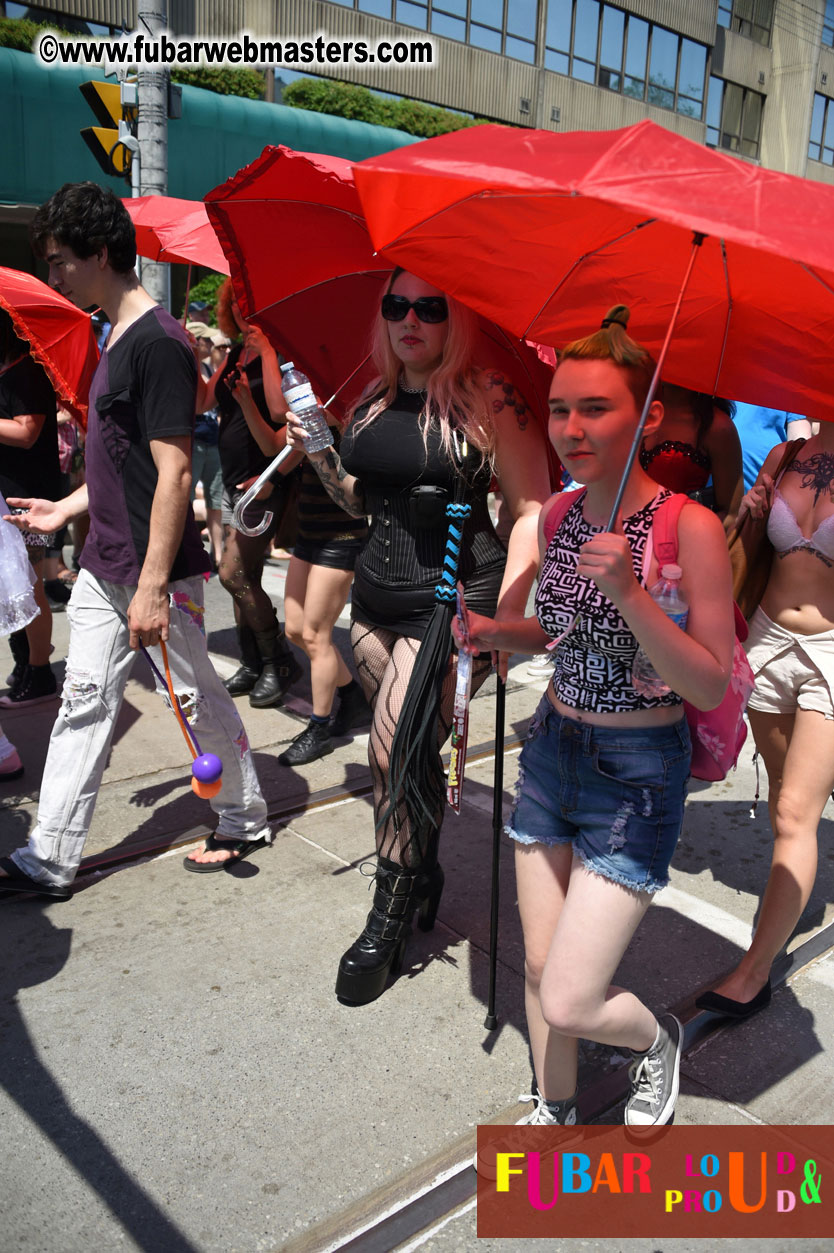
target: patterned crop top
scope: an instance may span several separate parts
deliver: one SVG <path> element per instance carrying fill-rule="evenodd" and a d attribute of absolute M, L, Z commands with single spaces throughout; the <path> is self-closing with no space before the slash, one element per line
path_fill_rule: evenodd
<path fill-rule="evenodd" d="M 658 698 L 644 698 L 631 685 L 631 668 L 639 644 L 614 604 L 591 582 L 576 575 L 579 548 L 606 528 L 588 524 L 583 517 L 583 498 L 572 503 L 545 553 L 535 600 L 536 615 L 543 630 L 554 639 L 566 630 L 578 609 L 578 622 L 555 651 L 554 692 L 560 701 L 582 712 L 619 713 L 681 704 L 681 697 L 674 692 Z M 657 507 L 672 493 L 664 489 L 641 510 L 623 519 L 623 528 L 631 546 L 634 573 L 643 586 L 642 569 L 646 543 Z"/>

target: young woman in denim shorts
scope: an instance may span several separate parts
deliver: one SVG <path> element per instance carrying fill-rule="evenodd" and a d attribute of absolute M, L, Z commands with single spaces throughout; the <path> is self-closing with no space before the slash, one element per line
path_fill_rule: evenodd
<path fill-rule="evenodd" d="M 685 633 L 666 616 L 645 590 L 659 578 L 653 556 L 642 573 L 653 514 L 669 493 L 651 480 L 637 461 L 629 476 L 614 532 L 605 529 L 653 373 L 654 361 L 626 332 L 628 309 L 612 308 L 597 333 L 562 350 L 550 391 L 550 438 L 567 471 L 587 488 L 571 505 L 548 545 L 544 525 L 554 498 L 543 507 L 540 522 L 541 569 L 534 618 L 496 621 L 471 614 L 471 649 L 540 652 L 547 641 L 566 633 L 555 654 L 554 676 L 534 718 L 520 761 L 518 795 L 508 831 L 516 842 L 517 887 L 525 944 L 526 1011 L 537 1086 L 534 1110 L 520 1121 L 538 1124 L 577 1122 L 577 1039 L 584 1038 L 632 1051 L 634 1058 L 625 1122 L 635 1126 L 669 1122 L 676 1101 L 683 1028 L 671 1013 L 658 1017 L 629 991 L 610 983 L 653 894 L 667 883 L 669 863 L 681 829 L 691 749 L 681 699 L 707 710 L 721 702 L 732 668 L 733 622 L 730 570 L 722 524 L 709 510 L 695 504 L 681 512 L 678 536 L 683 595 L 690 607 Z M 638 645 L 644 648 L 659 675 L 673 689 L 661 697 L 643 698 L 631 684 L 631 668 Z M 645 431 L 651 435 L 663 418 L 662 404 L 652 403 Z"/>

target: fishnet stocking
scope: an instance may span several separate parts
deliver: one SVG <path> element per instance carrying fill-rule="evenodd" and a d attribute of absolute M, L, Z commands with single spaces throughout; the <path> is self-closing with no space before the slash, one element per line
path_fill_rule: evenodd
<path fill-rule="evenodd" d="M 389 804 L 387 788 L 390 751 L 400 711 L 420 644 L 419 640 L 355 621 L 351 627 L 351 639 L 358 676 L 373 711 L 373 720 L 369 740 L 369 763 L 374 787 L 374 812 L 378 854 L 402 865 L 414 867 L 429 859 L 436 844 L 443 815 L 442 807 L 429 830 L 412 831 L 404 804 L 400 803 L 381 826 L 379 821 Z M 438 753 L 448 737 L 451 727 L 455 685 L 455 662 L 453 654 L 443 683 L 438 731 Z M 472 682 L 473 695 L 483 683 L 490 670 L 490 657 L 474 658 Z"/>

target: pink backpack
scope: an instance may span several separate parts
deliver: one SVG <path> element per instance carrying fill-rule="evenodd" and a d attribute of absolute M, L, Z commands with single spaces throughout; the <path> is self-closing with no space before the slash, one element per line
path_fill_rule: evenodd
<path fill-rule="evenodd" d="M 736 637 L 734 644 L 733 669 L 725 696 L 715 710 L 701 711 L 684 701 L 684 708 L 692 740 L 691 776 L 708 781 L 720 781 L 735 767 L 747 735 L 744 713 L 754 686 L 754 676 L 743 647 L 748 631 L 747 624 L 738 607 L 734 605 Z M 674 494 L 665 501 L 653 516 L 652 541 L 659 565 L 677 563 L 677 528 L 679 514 L 690 498 L 681 494 Z M 544 536 L 548 546 L 571 505 L 582 495 L 582 490 L 563 493 L 556 497 L 545 519 Z"/>

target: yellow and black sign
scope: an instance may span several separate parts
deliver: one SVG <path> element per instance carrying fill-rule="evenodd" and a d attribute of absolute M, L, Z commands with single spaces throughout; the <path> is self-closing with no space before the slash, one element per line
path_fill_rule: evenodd
<path fill-rule="evenodd" d="M 120 84 L 96 80 L 91 80 L 80 85 L 79 89 L 96 116 L 99 125 L 81 129 L 82 137 L 104 172 L 109 175 L 130 177 L 132 154 L 120 134 L 119 123 L 124 122 L 131 124 L 135 119 L 135 106 L 123 104 L 123 89 Z"/>

